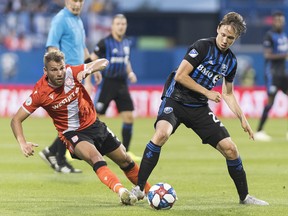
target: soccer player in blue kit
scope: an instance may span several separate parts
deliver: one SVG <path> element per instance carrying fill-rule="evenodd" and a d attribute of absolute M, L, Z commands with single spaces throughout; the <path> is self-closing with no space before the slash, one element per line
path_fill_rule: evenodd
<path fill-rule="evenodd" d="M 61 50 L 65 56 L 65 63 L 69 65 L 78 65 L 91 62 L 90 55 L 85 43 L 86 36 L 82 20 L 81 20 L 80 16 L 85 0 L 65 0 L 65 7 L 56 14 L 52 21 L 47 40 L 46 47 L 48 52 L 57 49 Z M 43 160 L 44 160 L 54 169 L 59 172 L 66 173 L 79 173 L 82 171 L 74 168 L 65 158 L 66 148 L 62 141 L 57 137 L 51 146 L 47 147 L 42 151 L 39 154 Z M 93 75 L 96 77 L 96 81 L 100 83 L 102 76 L 100 72 L 98 72 Z"/>
<path fill-rule="evenodd" d="M 217 28 L 217 36 L 199 40 L 190 46 L 180 65 L 177 70 L 172 72 L 168 78 L 165 84 L 162 96 L 162 100 L 155 125 L 155 132 L 144 151 L 140 167 L 138 178 L 138 183 L 131 191 L 140 199 L 144 198 L 144 186 L 152 171 L 156 165 L 159 159 L 161 148 L 182 122 L 188 128 L 192 129 L 201 139 L 204 144 L 209 144 L 220 152 L 225 158 L 229 173 L 235 184 L 241 204 L 268 205 L 268 203 L 249 195 L 247 181 L 241 158 L 236 145 L 232 140 L 228 132 L 225 127 L 209 107 L 208 100 L 218 103 L 223 99 L 239 119 L 242 127 L 248 134 L 250 139 L 254 139 L 252 130 L 235 97 L 233 93 L 233 81 L 237 67 L 237 59 L 229 48 L 246 30 L 246 24 L 241 15 L 234 12 L 230 12 L 225 15 Z M 211 90 L 220 78 L 223 78 L 222 95 L 219 92 Z"/>
<path fill-rule="evenodd" d="M 262 141 L 271 141 L 272 137 L 267 134 L 263 129 L 268 117 L 269 112 L 273 106 L 276 95 L 279 90 L 288 95 L 288 76 L 286 73 L 286 59 L 288 56 L 288 39 L 286 34 L 284 30 L 285 24 L 285 16 L 281 11 L 277 11 L 272 14 L 272 21 L 273 19 L 272 28 L 265 35 L 263 43 L 264 48 L 265 66 L 265 80 L 267 91 L 268 99 L 267 103 L 264 108 L 257 130 L 255 134 L 255 140 Z"/>
<path fill-rule="evenodd" d="M 122 128 L 122 142 L 131 158 L 136 161 L 140 161 L 142 159 L 130 151 L 130 144 L 132 139 L 134 118 L 133 115 L 134 106 L 129 90 L 127 80 L 128 80 L 132 83 L 137 83 L 137 77 L 132 68 L 130 60 L 130 40 L 125 35 L 127 27 L 127 18 L 122 14 L 117 14 L 113 17 L 111 29 L 111 34 L 99 41 L 94 50 L 90 56 L 92 60 L 100 58 L 105 58 L 109 60 L 109 64 L 107 68 L 102 71 L 103 80 L 97 89 L 97 92 L 95 98 L 95 107 L 99 115 L 104 115 L 111 101 L 114 100 L 118 111 L 123 121 Z M 91 82 L 89 77 L 85 81 L 86 88 L 90 89 Z"/>

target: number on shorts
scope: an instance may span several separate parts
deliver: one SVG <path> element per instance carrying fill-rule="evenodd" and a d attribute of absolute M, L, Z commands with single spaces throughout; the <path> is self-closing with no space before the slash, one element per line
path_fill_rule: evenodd
<path fill-rule="evenodd" d="M 215 123 L 216 123 L 220 122 L 220 126 L 223 127 L 224 127 L 224 126 L 220 120 L 216 118 L 216 115 L 212 112 L 207 113 L 210 115 L 212 115 L 212 118 Z"/>

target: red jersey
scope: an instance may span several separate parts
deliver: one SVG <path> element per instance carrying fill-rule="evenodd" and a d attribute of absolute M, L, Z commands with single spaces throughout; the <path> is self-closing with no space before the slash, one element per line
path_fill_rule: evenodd
<path fill-rule="evenodd" d="M 34 112 L 37 108 L 42 107 L 44 108 L 52 119 L 55 126 L 60 135 L 66 132 L 70 131 L 74 131 L 81 130 L 89 126 L 96 121 L 97 114 L 95 110 L 94 105 L 89 95 L 82 84 L 77 80 L 77 74 L 84 70 L 84 64 L 76 66 L 66 66 L 66 73 L 65 78 L 64 85 L 56 88 L 49 85 L 48 83 L 47 76 L 43 75 L 39 81 L 35 85 L 32 93 L 23 104 L 22 107 L 30 114 Z"/>

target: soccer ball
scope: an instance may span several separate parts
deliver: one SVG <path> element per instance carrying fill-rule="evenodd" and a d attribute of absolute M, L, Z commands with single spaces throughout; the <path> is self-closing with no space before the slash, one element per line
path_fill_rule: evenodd
<path fill-rule="evenodd" d="M 166 210 L 172 208 L 177 198 L 176 193 L 174 189 L 170 184 L 161 182 L 156 184 L 151 187 L 147 195 L 147 199 L 150 206 L 155 209 L 158 210 L 164 209 Z"/>

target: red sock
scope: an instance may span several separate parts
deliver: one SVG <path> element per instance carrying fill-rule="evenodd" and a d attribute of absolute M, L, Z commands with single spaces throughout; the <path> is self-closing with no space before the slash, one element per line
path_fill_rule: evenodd
<path fill-rule="evenodd" d="M 130 170 L 124 171 L 124 172 L 127 177 L 133 184 L 137 185 L 138 179 L 139 166 L 135 163 L 135 164 Z M 151 186 L 150 185 L 147 181 L 144 189 L 145 193 L 149 193 L 148 192 Z"/>
<path fill-rule="evenodd" d="M 112 190 L 117 193 L 118 193 L 120 188 L 123 188 L 123 186 L 120 182 L 117 176 L 106 166 L 102 166 L 96 170 L 96 173 L 98 177 L 101 181 L 101 182 L 107 186 Z"/>

